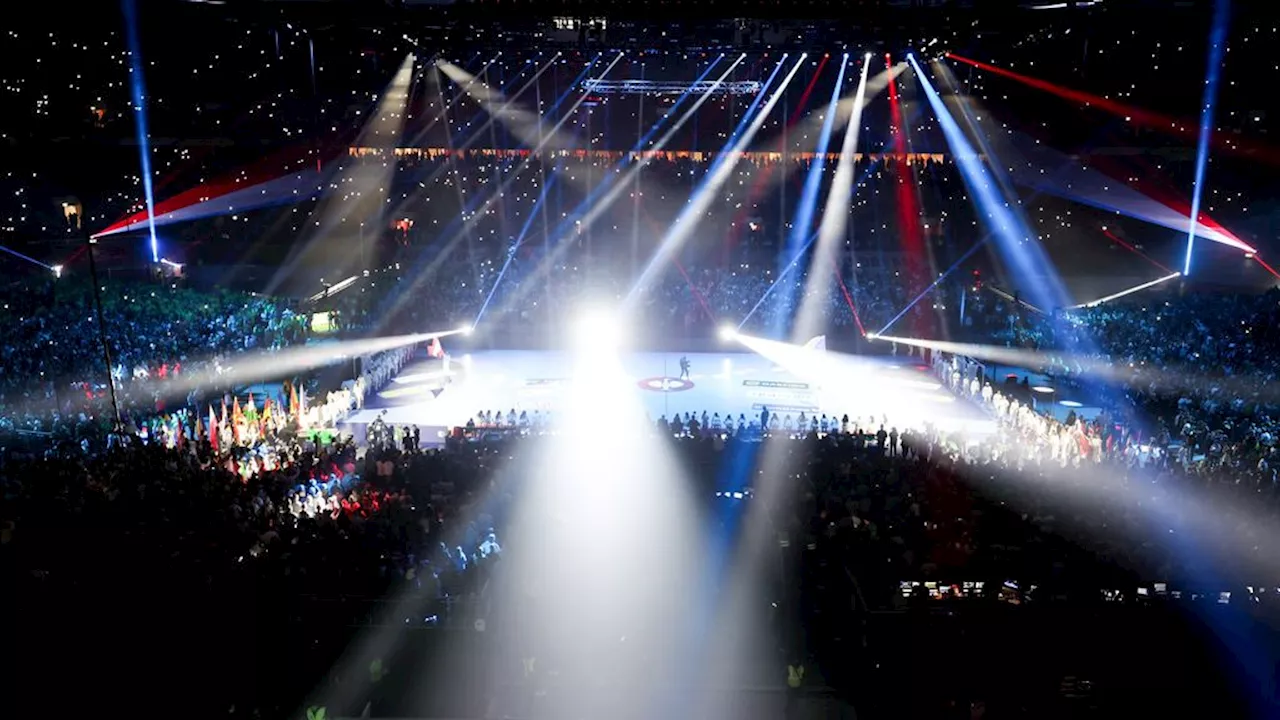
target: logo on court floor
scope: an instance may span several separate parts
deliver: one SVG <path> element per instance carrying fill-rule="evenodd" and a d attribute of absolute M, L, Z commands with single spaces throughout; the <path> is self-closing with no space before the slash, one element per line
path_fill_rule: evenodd
<path fill-rule="evenodd" d="M 641 389 L 657 392 L 678 392 L 690 390 L 694 387 L 694 383 L 690 380 L 671 377 L 657 377 L 639 380 L 638 384 Z"/>

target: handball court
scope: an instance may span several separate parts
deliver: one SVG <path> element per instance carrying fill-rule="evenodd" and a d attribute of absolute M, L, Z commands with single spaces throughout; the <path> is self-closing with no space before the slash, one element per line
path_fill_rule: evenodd
<path fill-rule="evenodd" d="M 684 413 L 729 416 L 758 421 L 762 410 L 796 419 L 800 413 L 838 418 L 848 413 L 852 421 L 907 427 L 929 422 L 943 428 L 983 434 L 994 430 L 990 417 L 974 405 L 951 394 L 918 358 L 827 354 L 832 359 L 822 377 L 804 376 L 752 352 L 684 353 L 632 352 L 619 355 L 622 372 L 617 380 L 653 420 Z M 441 361 L 421 353 L 408 363 L 386 387 L 368 399 L 364 407 L 348 417 L 345 424 L 359 430 L 379 416 L 390 425 L 421 425 L 424 442 L 441 430 L 462 425 L 481 412 L 557 413 L 573 380 L 575 359 L 570 352 L 523 350 L 486 350 Z M 614 408 L 601 406 L 601 428 L 607 427 Z M 689 373 L 682 376 L 681 358 L 688 358 Z"/>

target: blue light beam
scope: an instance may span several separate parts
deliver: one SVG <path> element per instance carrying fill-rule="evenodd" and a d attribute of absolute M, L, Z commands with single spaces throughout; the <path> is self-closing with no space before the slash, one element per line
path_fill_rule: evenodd
<path fill-rule="evenodd" d="M 656 251 L 628 294 L 627 301 L 630 305 L 638 300 L 640 294 L 686 241 L 717 196 L 717 192 L 729 178 L 735 166 L 742 156 L 742 151 L 752 140 L 804 62 L 803 56 L 793 67 L 776 90 L 768 94 L 769 87 L 788 58 L 784 55 L 741 118 L 709 169 L 663 237 Z M 756 112 L 766 94 L 771 95 L 763 108 Z"/>
<path fill-rule="evenodd" d="M 909 55 L 908 59 L 936 116 L 971 197 L 981 214 L 986 216 L 987 223 L 1001 256 L 1038 306 L 1048 309 L 1067 307 L 1070 302 L 1062 285 L 1040 247 L 1036 236 L 1009 204 L 1017 199 L 1005 200 L 998 191 L 1000 184 L 975 150 L 914 57 Z M 993 169 L 997 163 L 991 158 Z"/>
<path fill-rule="evenodd" d="M 741 331 L 746 324 L 765 301 L 786 277 L 796 268 L 804 254 L 818 238 L 819 233 L 815 231 L 790 259 L 778 276 L 738 325 L 738 330 Z"/>
<path fill-rule="evenodd" d="M 818 239 L 821 227 L 807 239 L 805 243 L 791 259 L 786 267 L 770 285 L 757 303 L 738 325 L 739 332 L 764 302 L 773 292 L 784 278 L 795 266 L 805 253 Z M 871 173 L 879 164 L 880 160 L 873 160 L 863 171 L 855 184 L 850 197 L 860 188 L 864 186 L 867 179 Z M 888 145 L 888 140 L 880 145 L 877 153 L 882 152 Z"/>
<path fill-rule="evenodd" d="M 909 303 L 882 328 L 875 335 L 881 336 L 935 288 L 990 239 L 990 235 L 983 238 L 957 259 L 947 270 L 942 273 L 915 298 Z"/>
<path fill-rule="evenodd" d="M 1193 249 L 1199 222 L 1200 208 L 1219 85 L 1230 15 L 1230 0 L 1216 0 L 1210 36 L 1210 43 L 1201 114 L 1187 244 L 1183 272 L 1184 277 L 1190 275 Z"/>
<path fill-rule="evenodd" d="M 812 227 L 816 213 L 827 154 L 833 132 L 837 107 L 842 91 L 849 58 L 845 52 L 838 74 L 837 80 L 827 107 L 818 141 L 814 151 L 815 157 L 811 164 L 802 189 L 799 205 L 794 216 L 785 251 L 789 254 L 801 245 L 803 239 Z M 791 315 L 790 310 L 795 304 L 795 290 L 786 293 L 782 299 L 784 310 L 778 317 L 783 319 Z"/>
<path fill-rule="evenodd" d="M 45 269 L 56 273 L 55 267 L 39 261 L 24 254 L 6 247 L 4 246 L 0 246 L 0 251 L 14 256 L 25 261 L 32 263 Z"/>
<path fill-rule="evenodd" d="M 126 27 L 127 40 L 130 56 L 131 87 L 137 140 L 140 156 L 141 174 L 148 220 L 148 228 L 152 263 L 159 262 L 158 243 L 154 218 L 154 199 L 150 153 L 149 135 L 146 108 L 146 92 L 139 36 L 136 0 L 124 0 L 123 5 Z"/>
<path fill-rule="evenodd" d="M 523 243 L 533 220 L 537 217 L 539 209 L 546 198 L 550 189 L 560 175 L 553 173 L 549 179 L 543 183 L 543 187 L 530 212 L 526 218 L 516 239 L 509 251 L 491 289 L 471 326 L 477 328 L 499 287 L 509 267 Z"/>

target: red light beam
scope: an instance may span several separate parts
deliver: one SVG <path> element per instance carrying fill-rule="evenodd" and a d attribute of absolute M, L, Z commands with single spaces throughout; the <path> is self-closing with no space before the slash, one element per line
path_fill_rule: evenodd
<path fill-rule="evenodd" d="M 1043 80 L 951 53 L 947 53 L 946 57 L 982 70 L 996 74 L 1065 99 L 1102 110 L 1111 114 L 1123 117 L 1126 121 L 1195 142 L 1198 138 L 1199 122 L 1154 112 L 1135 106 L 1115 101 L 1101 96 L 1062 86 Z M 1232 138 L 1224 136 L 1215 136 L 1214 145 L 1219 150 L 1265 160 L 1272 163 L 1280 163 L 1280 150 L 1253 142 L 1247 146 L 1237 142 L 1229 142 Z"/>

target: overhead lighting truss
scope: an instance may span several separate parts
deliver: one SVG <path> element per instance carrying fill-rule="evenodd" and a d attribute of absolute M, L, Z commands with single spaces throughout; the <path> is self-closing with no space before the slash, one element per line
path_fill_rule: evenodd
<path fill-rule="evenodd" d="M 610 94 L 619 95 L 669 95 L 694 94 L 751 95 L 758 94 L 762 89 L 762 83 L 758 81 L 736 81 L 730 82 L 698 81 L 611 80 L 592 78 L 583 81 L 583 90 L 602 95 Z"/>

